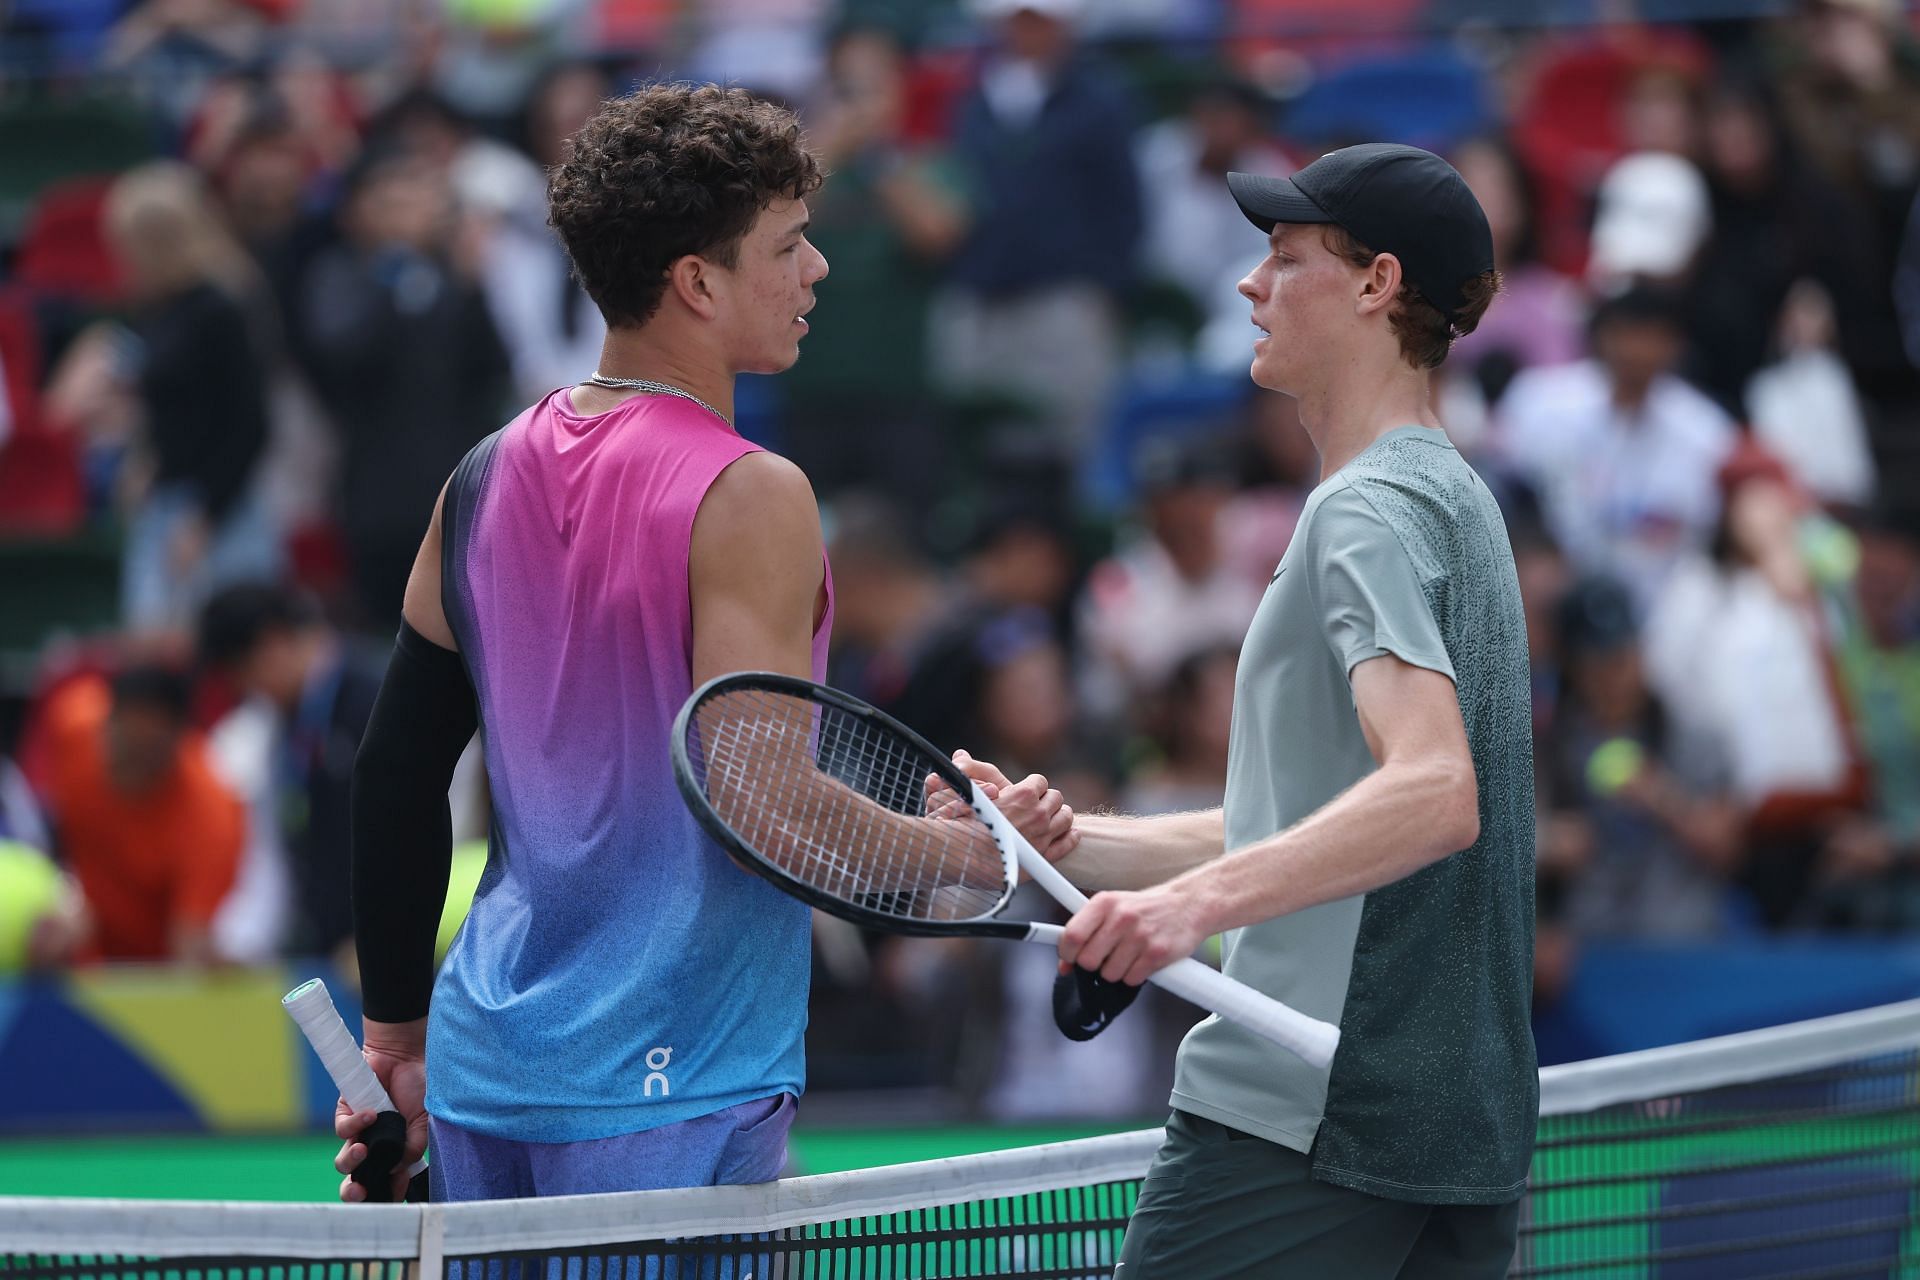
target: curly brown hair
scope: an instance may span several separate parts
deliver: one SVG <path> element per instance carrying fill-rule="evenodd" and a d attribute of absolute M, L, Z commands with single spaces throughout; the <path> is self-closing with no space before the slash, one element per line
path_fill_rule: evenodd
<path fill-rule="evenodd" d="M 791 112 L 740 89 L 709 85 L 659 84 L 610 101 L 574 137 L 565 160 L 551 171 L 548 186 L 549 218 L 572 262 L 573 273 L 612 327 L 644 325 L 664 297 L 670 264 L 691 253 L 732 268 L 741 242 L 762 209 L 777 199 L 801 199 L 817 190 L 823 180 L 818 161 L 802 144 L 800 124 Z"/>
<path fill-rule="evenodd" d="M 1503 282 L 1498 271 L 1486 271 L 1462 287 L 1464 305 L 1451 320 L 1410 283 L 1404 283 L 1389 317 L 1390 329 L 1400 342 L 1402 356 L 1416 369 L 1435 369 L 1444 361 L 1454 340 L 1474 331 Z M 1356 267 L 1369 267 L 1378 255 L 1341 226 L 1329 223 L 1323 227 L 1325 247 L 1336 256 Z"/>

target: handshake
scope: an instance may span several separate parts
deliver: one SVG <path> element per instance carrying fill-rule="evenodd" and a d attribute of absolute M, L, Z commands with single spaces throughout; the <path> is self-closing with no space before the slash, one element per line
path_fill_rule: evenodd
<path fill-rule="evenodd" d="M 1078 847 L 1081 837 L 1072 808 L 1042 774 L 1032 774 L 1016 783 L 990 762 L 978 760 L 963 750 L 954 752 L 954 762 L 1049 863 L 1060 863 Z M 1103 978 L 1098 971 L 1062 959 L 1054 985 L 1051 1002 L 1056 1025 L 1070 1040 L 1088 1041 L 1109 1026 L 1136 998 L 1143 984 Z"/>

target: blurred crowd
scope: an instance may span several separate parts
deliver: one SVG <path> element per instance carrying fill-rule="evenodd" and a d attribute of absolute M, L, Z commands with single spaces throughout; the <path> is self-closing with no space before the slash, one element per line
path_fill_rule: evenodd
<path fill-rule="evenodd" d="M 1318 472 L 1291 402 L 1247 382 L 1252 327 L 1234 285 L 1263 252 L 1225 188 L 1228 169 L 1278 174 L 1347 141 L 1401 139 L 1448 154 L 1488 210 L 1506 290 L 1442 369 L 1442 420 L 1507 510 L 1533 648 L 1540 818 L 1537 1001 L 1555 1001 L 1589 941 L 1920 929 L 1920 43 L 1896 0 L 1781 0 L 1744 17 L 1678 0 L 1612 5 L 1604 25 L 1558 9 L 1416 0 L 702 0 L 0 0 L 0 676 L 0 970 L 119 959 L 235 963 L 352 951 L 346 884 L 347 779 L 434 494 L 465 450 L 537 397 L 592 372 L 604 330 L 544 222 L 544 172 L 603 98 L 657 76 L 735 80 L 793 105 L 830 172 L 810 232 L 832 266 L 798 367 L 741 385 L 740 429 L 803 464 L 821 496 L 840 601 L 831 682 L 893 711 L 941 745 L 1049 776 L 1079 809 L 1167 812 L 1221 802 L 1237 646 Z M 1188 1008 L 1150 999 L 1093 1045 L 1069 1046 L 1047 1026 L 1051 959 L 1037 950 L 869 938 L 821 921 L 811 1056 L 818 1086 L 938 1086 L 989 1112 L 1151 1109 Z M 469 892 L 488 810 L 475 747 L 451 801 Z"/>

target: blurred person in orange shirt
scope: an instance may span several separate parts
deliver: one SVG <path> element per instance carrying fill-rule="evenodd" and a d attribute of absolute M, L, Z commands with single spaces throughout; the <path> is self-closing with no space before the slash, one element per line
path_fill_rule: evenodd
<path fill-rule="evenodd" d="M 85 678 L 60 691 L 47 708 L 46 799 L 64 860 L 79 883 L 92 917 L 92 935 L 80 950 L 81 959 L 212 961 L 211 919 L 234 881 L 244 838 L 243 807 L 212 773 L 202 741 L 190 726 L 188 684 L 180 674 L 159 666 L 131 666 L 111 679 Z"/>

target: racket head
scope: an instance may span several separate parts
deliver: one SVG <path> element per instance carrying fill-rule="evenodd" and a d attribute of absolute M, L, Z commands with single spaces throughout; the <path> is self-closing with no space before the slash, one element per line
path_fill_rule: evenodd
<path fill-rule="evenodd" d="M 852 696 L 810 680 L 769 672 L 739 672 L 712 679 L 695 691 L 676 716 L 670 754 L 676 782 L 692 815 L 737 864 L 823 911 L 871 929 L 916 935 L 1025 937 L 1027 924 L 995 920 L 1018 884 L 1017 854 L 1002 844 L 977 810 L 972 781 L 942 752 L 893 717 Z"/>

